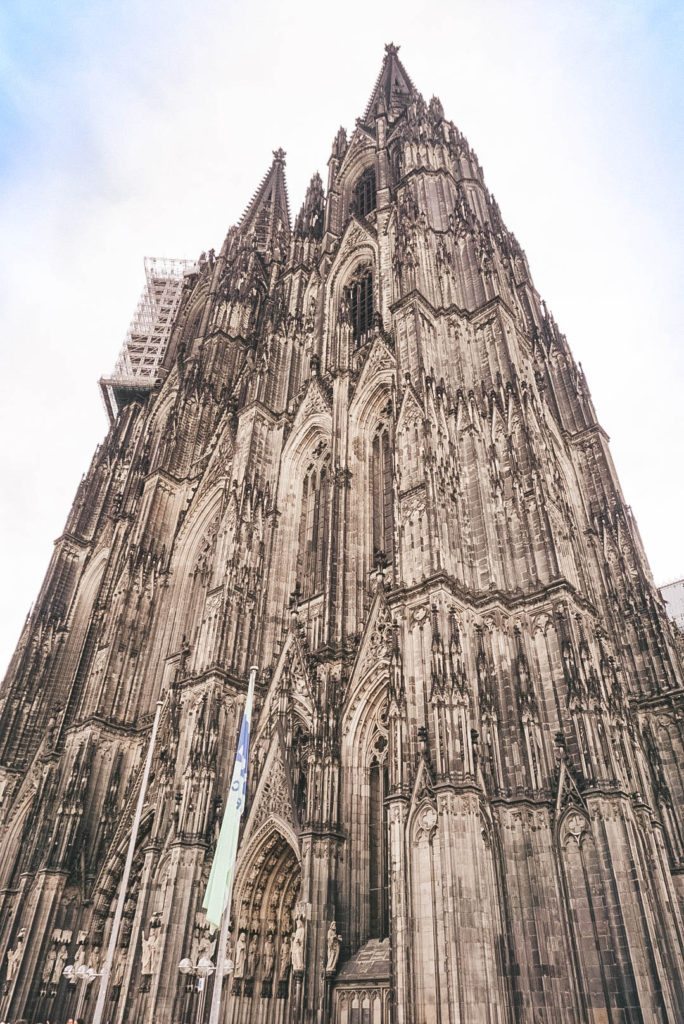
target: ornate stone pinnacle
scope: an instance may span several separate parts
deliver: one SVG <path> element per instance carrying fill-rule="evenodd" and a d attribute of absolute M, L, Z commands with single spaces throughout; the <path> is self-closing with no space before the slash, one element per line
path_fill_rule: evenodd
<path fill-rule="evenodd" d="M 393 43 L 385 44 L 385 52 L 387 56 L 397 56 L 400 47 Z"/>
<path fill-rule="evenodd" d="M 286 152 L 281 148 L 273 151 L 273 156 L 276 162 L 284 163 L 285 161 Z"/>

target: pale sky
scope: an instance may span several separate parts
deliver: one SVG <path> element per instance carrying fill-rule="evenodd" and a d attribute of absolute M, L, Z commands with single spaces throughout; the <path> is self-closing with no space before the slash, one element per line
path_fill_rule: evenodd
<path fill-rule="evenodd" d="M 684 229 L 684 4 L 642 0 L 454 0 L 446 2 L 239 3 L 223 0 L 6 0 L 0 10 L 0 475 L 0 673 L 4 671 L 92 453 L 108 427 L 96 380 L 111 371 L 144 281 L 144 256 L 197 257 L 202 250 L 219 247 L 229 225 L 237 220 L 280 145 L 286 150 L 291 213 L 298 212 L 310 174 L 319 169 L 325 182 L 331 143 L 340 123 L 350 131 L 364 111 L 388 41 L 401 45 L 400 58 L 426 100 L 435 94 L 477 152 L 506 222 L 527 252 L 534 281 L 584 369 L 658 584 L 684 577 L 682 438 Z"/>

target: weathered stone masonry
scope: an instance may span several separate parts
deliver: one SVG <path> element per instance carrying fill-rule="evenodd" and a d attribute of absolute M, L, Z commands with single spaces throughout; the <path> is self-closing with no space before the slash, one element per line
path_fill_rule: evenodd
<path fill-rule="evenodd" d="M 105 1018 L 113 1024 L 195 1020 L 197 992 L 178 971 L 179 960 L 218 953 L 200 907 L 233 761 L 250 664 L 260 667 L 248 800 L 235 883 L 230 954 L 236 963 L 223 1000 L 225 1024 L 308 1022 L 427 1024 L 672 1024 L 684 1020 L 682 674 L 671 631 L 582 373 L 532 282 L 524 253 L 502 219 L 474 153 L 435 98 L 426 105 L 390 45 L 367 109 L 349 139 L 340 128 L 330 156 L 327 191 L 316 174 L 291 228 L 281 150 L 237 226 L 187 274 L 163 364 L 150 387 L 118 391 L 114 422 L 81 485 L 0 694 L 0 1018 L 64 1019 L 74 1011 L 75 991 L 61 975 L 67 961 L 98 966 L 109 935 L 155 704 L 165 705 Z M 329 944 L 333 920 L 342 942 L 338 960 Z"/>

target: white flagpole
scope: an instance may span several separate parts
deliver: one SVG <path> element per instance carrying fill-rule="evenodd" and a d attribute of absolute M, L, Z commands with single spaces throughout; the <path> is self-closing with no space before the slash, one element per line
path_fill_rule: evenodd
<path fill-rule="evenodd" d="M 105 1000 L 119 933 L 128 884 L 147 787 L 163 701 L 159 700 L 156 707 L 156 711 L 145 764 L 143 777 L 137 803 L 119 895 L 105 960 L 100 977 L 100 984 L 92 1024 L 100 1024 L 103 1015 Z"/>
<path fill-rule="evenodd" d="M 227 898 L 222 915 L 220 933 L 216 958 L 216 967 L 210 1012 L 209 1024 L 218 1024 L 219 1020 L 224 972 L 225 952 L 230 922 L 230 915 L 234 876 L 234 864 L 231 869 Z M 256 666 L 251 666 L 250 671 L 249 687 L 253 689 L 258 669 Z"/>

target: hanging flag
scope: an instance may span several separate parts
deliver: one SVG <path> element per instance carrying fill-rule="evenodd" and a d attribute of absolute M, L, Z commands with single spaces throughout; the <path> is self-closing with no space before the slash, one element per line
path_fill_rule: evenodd
<path fill-rule="evenodd" d="M 243 715 L 231 785 L 203 904 L 207 919 L 212 924 L 218 927 L 229 897 L 233 871 L 237 853 L 240 823 L 245 803 L 251 720 L 256 669 L 251 669 L 247 697 Z"/>

